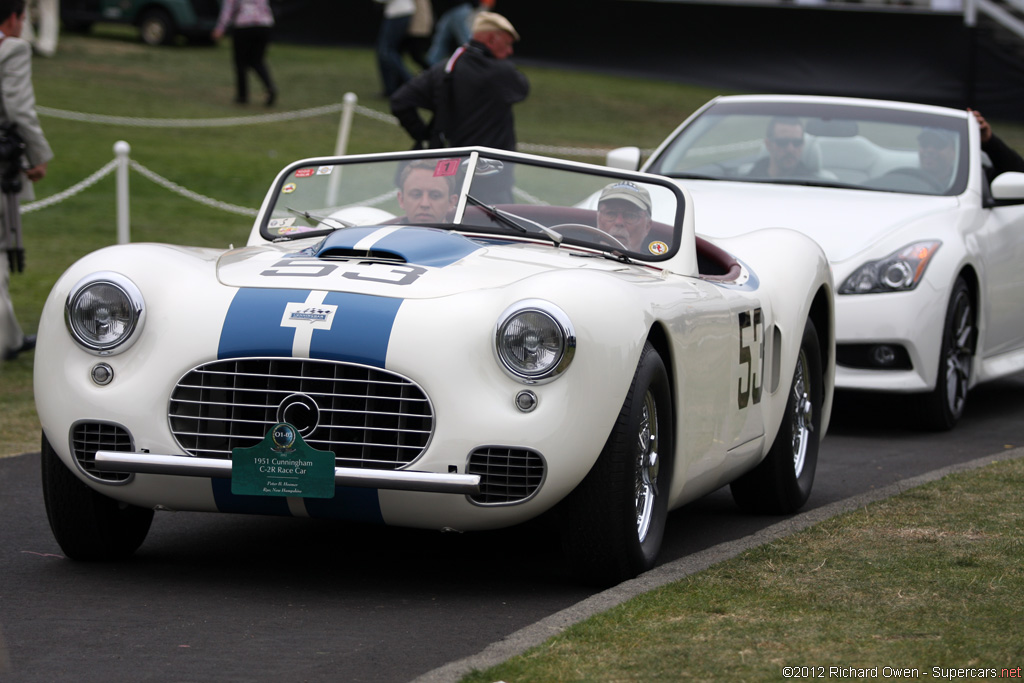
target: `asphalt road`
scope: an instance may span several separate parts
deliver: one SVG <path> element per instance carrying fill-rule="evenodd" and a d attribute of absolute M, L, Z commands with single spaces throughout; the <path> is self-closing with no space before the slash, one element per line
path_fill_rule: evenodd
<path fill-rule="evenodd" d="M 535 527 L 457 536 L 397 529 L 372 529 L 314 521 L 187 513 L 158 513 L 148 539 L 132 560 L 121 564 L 81 564 L 64 559 L 49 530 L 41 496 L 37 453 L 0 460 L 0 681 L 14 683 L 45 681 L 247 681 L 408 681 L 447 663 L 478 653 L 491 643 L 593 595 L 593 591 L 575 585 L 560 567 L 558 548 Z M 841 396 L 832 429 L 823 444 L 814 491 L 806 509 L 818 508 L 920 474 L 1024 445 L 1024 375 L 978 388 L 972 393 L 964 419 L 953 433 L 923 433 L 906 427 L 900 404 L 853 396 Z M 780 520 L 740 514 L 724 489 L 672 514 L 661 558 L 665 563 L 749 535 Z"/>

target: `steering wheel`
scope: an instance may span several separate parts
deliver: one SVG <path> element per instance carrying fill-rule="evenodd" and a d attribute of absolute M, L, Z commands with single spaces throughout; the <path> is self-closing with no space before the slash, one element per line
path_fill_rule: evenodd
<path fill-rule="evenodd" d="M 608 233 L 595 227 L 583 224 L 575 223 L 566 223 L 551 226 L 550 229 L 564 235 L 570 235 L 574 232 L 579 233 L 573 237 L 580 239 L 589 239 L 605 245 L 620 248 L 624 250 L 630 251 L 630 249 L 615 237 Z"/>
<path fill-rule="evenodd" d="M 896 178 L 900 177 L 911 178 L 924 184 L 929 188 L 936 191 L 944 190 L 935 179 L 920 169 L 912 167 L 902 167 L 891 170 L 885 173 L 881 178 Z"/>

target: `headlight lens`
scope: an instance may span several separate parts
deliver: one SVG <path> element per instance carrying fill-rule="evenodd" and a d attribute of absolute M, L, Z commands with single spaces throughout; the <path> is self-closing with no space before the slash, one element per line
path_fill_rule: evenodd
<path fill-rule="evenodd" d="M 574 355 L 576 340 L 571 324 L 565 313 L 550 303 L 538 300 L 526 300 L 513 305 L 502 314 L 496 326 L 495 347 L 497 357 L 505 371 L 518 380 L 529 384 L 546 382 L 555 378 L 567 368 Z"/>
<path fill-rule="evenodd" d="M 141 329 L 145 314 L 144 302 L 140 291 L 130 280 L 116 273 L 103 272 L 91 275 L 78 282 L 70 293 L 66 303 L 66 323 L 71 334 L 79 344 L 88 350 L 99 355 L 113 355 L 129 348 L 137 336 L 136 332 Z"/>
<path fill-rule="evenodd" d="M 905 291 L 913 290 L 921 280 L 930 261 L 942 243 L 936 240 L 918 242 L 907 246 L 879 260 L 867 262 L 855 270 L 845 281 L 839 289 L 839 294 L 862 294 Z"/>

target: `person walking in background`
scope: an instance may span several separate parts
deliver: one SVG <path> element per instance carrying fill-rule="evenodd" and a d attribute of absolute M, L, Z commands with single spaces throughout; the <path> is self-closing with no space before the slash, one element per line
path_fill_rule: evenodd
<path fill-rule="evenodd" d="M 426 55 L 426 61 L 431 65 L 438 63 L 447 59 L 455 49 L 469 41 L 471 37 L 471 30 L 473 18 L 478 10 L 489 11 L 495 7 L 495 0 L 469 0 L 458 2 L 449 8 L 443 11 L 437 21 L 430 47 Z"/>
<path fill-rule="evenodd" d="M 434 28 L 434 18 L 431 0 L 415 0 L 415 11 L 410 22 L 407 35 L 403 45 L 403 53 L 408 54 L 421 69 L 427 69 L 430 65 L 425 57 L 431 43 L 431 38 Z"/>
<path fill-rule="evenodd" d="M 217 23 L 212 34 L 213 40 L 219 40 L 230 27 L 232 33 L 234 66 L 236 75 L 236 103 L 243 104 L 248 103 L 248 70 L 252 69 L 262 81 L 266 90 L 265 104 L 271 107 L 277 100 L 277 90 L 273 82 L 266 61 L 266 54 L 270 41 L 274 19 L 269 0 L 224 0 Z"/>
<path fill-rule="evenodd" d="M 391 98 L 391 111 L 419 146 L 442 147 L 478 145 L 515 151 L 516 139 L 512 106 L 526 98 L 529 92 L 529 81 L 508 59 L 513 53 L 513 43 L 520 38 L 511 23 L 502 15 L 490 12 L 480 12 L 474 22 L 471 41 L 456 50 L 446 62 L 434 65 L 397 90 Z M 418 108 L 433 112 L 433 118 L 429 126 L 419 115 Z"/>
<path fill-rule="evenodd" d="M 18 164 L 23 174 L 30 182 L 21 182 L 21 191 L 16 200 L 33 198 L 32 183 L 39 181 L 46 175 L 48 163 L 54 155 L 44 135 L 36 113 L 31 67 L 32 49 L 29 43 L 20 38 L 25 20 L 26 0 L 0 0 L 0 125 L 14 124 L 18 135 L 24 144 L 21 154 L 13 159 L 0 159 L 0 175 L 5 175 L 11 164 Z M 20 353 L 31 350 L 35 347 L 35 335 L 24 335 L 15 315 L 8 291 L 10 272 L 9 256 L 4 252 L 0 258 L 0 355 L 5 360 L 13 359 Z M 7 231 L 16 229 L 4 216 L 6 211 L 0 211 L 0 244 L 7 244 Z M 7 203 L 10 199 L 0 193 L 0 202 Z"/>
<path fill-rule="evenodd" d="M 376 48 L 379 70 L 382 82 L 382 92 L 385 97 L 389 97 L 412 77 L 404 63 L 402 51 L 416 7 L 415 0 L 374 0 L 384 4 L 384 12 L 378 35 Z"/>

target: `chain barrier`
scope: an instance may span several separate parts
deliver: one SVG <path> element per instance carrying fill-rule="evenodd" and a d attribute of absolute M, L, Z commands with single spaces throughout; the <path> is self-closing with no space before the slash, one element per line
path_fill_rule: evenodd
<path fill-rule="evenodd" d="M 90 123 L 155 128 L 197 128 L 265 124 L 313 117 L 342 112 L 346 103 L 337 103 L 290 112 L 233 117 L 187 119 L 151 118 L 118 116 L 82 113 L 41 106 L 36 107 L 38 113 L 55 118 Z M 518 143 L 517 151 L 555 156 L 586 157 L 604 158 L 609 149 Z M 353 107 L 353 112 L 368 118 L 392 125 L 398 125 L 397 118 L 389 114 L 358 104 Z M 645 155 L 652 150 L 644 150 Z"/>
<path fill-rule="evenodd" d="M 195 202 L 237 214 L 254 217 L 258 214 L 258 210 L 233 204 L 210 198 L 190 190 L 159 175 L 134 160 L 129 160 L 130 167 L 156 184 Z"/>
<path fill-rule="evenodd" d="M 95 184 L 100 180 L 114 171 L 117 165 L 116 159 L 109 162 L 103 167 L 75 185 L 61 192 L 41 200 L 29 203 L 21 206 L 21 213 L 24 214 L 52 206 L 81 192 Z"/>
<path fill-rule="evenodd" d="M 36 106 L 37 113 L 51 117 L 87 123 L 155 128 L 198 128 L 264 124 L 308 118 L 342 112 L 350 105 L 353 113 L 392 125 L 399 125 L 396 117 L 355 103 L 355 95 L 348 93 L 344 102 L 288 112 L 232 117 L 191 119 L 151 118 L 118 116 L 82 113 L 42 106 Z M 183 197 L 207 206 L 246 216 L 257 216 L 258 210 L 228 203 L 202 195 L 163 177 L 134 160 L 129 160 L 130 167 L 154 183 Z M 44 199 L 21 206 L 21 213 L 28 213 L 55 205 L 87 189 L 115 170 L 119 162 L 115 159 L 72 187 Z M 516 146 L 519 151 L 557 156 L 586 157 L 602 157 L 610 150 L 598 148 L 569 147 L 521 143 Z"/>
<path fill-rule="evenodd" d="M 308 118 L 341 112 L 345 106 L 342 102 L 308 109 L 277 113 L 234 117 L 187 119 L 129 117 L 81 113 L 40 106 L 35 107 L 38 113 L 56 118 L 82 122 L 133 127 L 164 128 L 188 128 L 221 127 L 262 124 Z"/>

